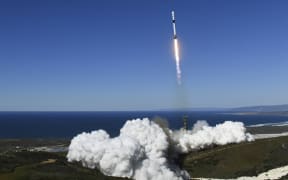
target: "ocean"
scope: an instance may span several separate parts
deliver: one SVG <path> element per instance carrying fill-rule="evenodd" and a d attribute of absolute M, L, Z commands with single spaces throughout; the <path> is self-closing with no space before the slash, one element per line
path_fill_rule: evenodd
<path fill-rule="evenodd" d="M 197 120 L 206 120 L 211 126 L 222 122 L 226 120 L 239 121 L 243 122 L 246 126 L 260 124 L 286 122 L 288 121 L 288 116 L 264 115 L 238 115 L 226 114 L 223 112 L 216 112 L 208 111 L 210 112 L 200 111 L 198 112 L 194 111 L 190 112 L 178 111 L 146 111 L 142 112 L 136 111 L 131 112 L 0 112 L 0 138 L 70 138 L 82 132 L 89 132 L 93 130 L 103 129 L 109 133 L 113 137 L 118 135 L 120 129 L 127 120 L 147 117 L 152 119 L 157 116 L 164 118 L 169 122 L 169 127 L 172 129 L 178 129 L 182 127 L 183 123 L 182 119 L 184 115 L 188 115 L 188 126 L 190 129 Z"/>

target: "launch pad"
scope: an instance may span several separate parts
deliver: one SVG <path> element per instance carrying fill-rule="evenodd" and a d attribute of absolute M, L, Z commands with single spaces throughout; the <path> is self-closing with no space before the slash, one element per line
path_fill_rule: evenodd
<path fill-rule="evenodd" d="M 183 129 L 187 131 L 188 129 L 188 116 L 186 115 L 184 115 L 182 119 L 183 121 Z"/>

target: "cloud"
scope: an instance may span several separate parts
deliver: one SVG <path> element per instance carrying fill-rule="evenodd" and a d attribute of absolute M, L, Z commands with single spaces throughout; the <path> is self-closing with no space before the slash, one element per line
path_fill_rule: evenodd
<path fill-rule="evenodd" d="M 231 143 L 239 143 L 245 141 L 253 141 L 254 139 L 251 134 L 247 133 L 244 124 L 241 122 L 224 121 L 226 122 L 219 124 L 214 127 L 209 126 L 206 121 L 199 121 L 194 124 L 192 131 L 179 130 L 180 131 L 171 131 L 171 136 L 176 145 L 176 149 L 183 153 L 183 152 L 187 153 L 187 152 L 205 148 L 212 145 L 223 145 Z"/>
<path fill-rule="evenodd" d="M 228 121 L 211 128 L 206 121 L 200 121 L 195 124 L 192 131 L 173 131 L 164 126 L 160 127 L 157 123 L 146 118 L 142 119 L 128 120 L 122 128 L 118 137 L 112 138 L 103 130 L 92 131 L 91 133 L 83 133 L 78 135 L 72 139 L 67 156 L 69 162 L 77 161 L 82 163 L 83 166 L 94 169 L 95 167 L 107 176 L 127 177 L 139 180 L 176 180 L 187 179 L 189 176 L 187 172 L 182 170 L 173 163 L 173 159 L 169 155 L 168 150 L 174 149 L 176 153 L 181 153 L 203 148 L 213 144 L 222 145 L 229 143 L 236 143 L 248 140 L 252 140 L 252 136 L 246 133 L 243 123 Z"/>

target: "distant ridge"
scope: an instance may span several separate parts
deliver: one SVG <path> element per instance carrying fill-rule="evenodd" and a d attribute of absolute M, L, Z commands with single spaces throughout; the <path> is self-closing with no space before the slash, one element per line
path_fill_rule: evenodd
<path fill-rule="evenodd" d="M 230 108 L 222 108 L 206 107 L 202 107 L 204 108 L 198 107 L 200 108 L 194 107 L 196 108 L 175 108 L 159 109 L 156 111 L 229 111 L 232 109 Z"/>
<path fill-rule="evenodd" d="M 157 109 L 160 111 L 214 111 L 234 112 L 238 113 L 245 112 L 243 113 L 250 112 L 260 113 L 275 112 L 283 112 L 288 113 L 288 104 L 284 104 L 282 105 L 267 105 L 251 106 L 247 106 L 232 108 L 220 108 L 210 107 L 196 108 L 198 107 L 192 108 L 186 108 L 162 109 Z"/>
<path fill-rule="evenodd" d="M 235 108 L 231 109 L 231 111 L 242 112 L 285 112 L 287 111 L 288 113 L 288 104 L 284 104 L 282 105 L 271 105 L 257 106 L 253 106 L 243 107 Z"/>

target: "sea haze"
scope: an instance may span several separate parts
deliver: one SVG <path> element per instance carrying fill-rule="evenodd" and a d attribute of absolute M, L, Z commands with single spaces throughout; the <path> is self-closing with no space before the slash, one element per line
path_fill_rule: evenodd
<path fill-rule="evenodd" d="M 181 128 L 183 115 L 188 115 L 188 125 L 190 129 L 197 120 L 206 120 L 211 126 L 222 122 L 226 120 L 241 121 L 247 126 L 250 125 L 270 123 L 278 123 L 287 121 L 287 116 L 267 115 L 242 115 L 228 114 L 224 112 L 214 111 L 205 112 L 201 111 L 184 112 L 182 111 L 150 111 L 140 112 L 134 111 L 132 112 L 0 112 L 0 138 L 70 138 L 82 132 L 88 132 L 93 130 L 104 129 L 112 136 L 117 136 L 120 129 L 127 120 L 146 117 L 151 118 L 159 116 L 168 120 L 171 129 L 177 129 Z"/>

